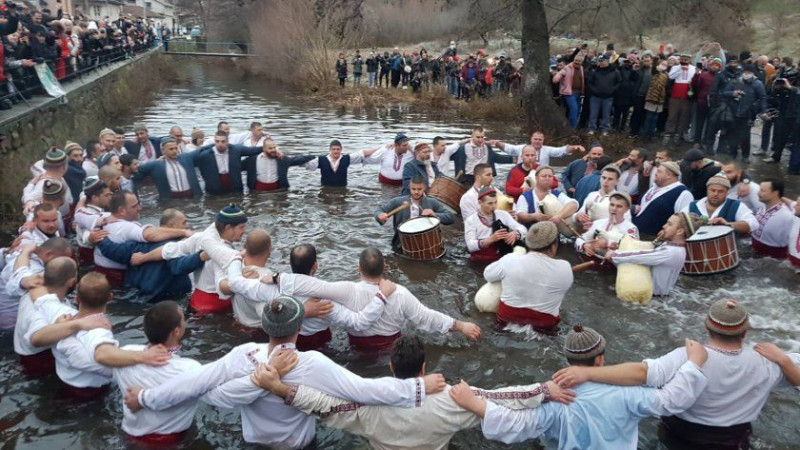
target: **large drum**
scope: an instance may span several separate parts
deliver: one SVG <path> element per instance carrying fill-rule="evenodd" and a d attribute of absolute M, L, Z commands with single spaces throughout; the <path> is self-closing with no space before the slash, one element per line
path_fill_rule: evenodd
<path fill-rule="evenodd" d="M 440 201 L 457 213 L 460 214 L 460 201 L 462 196 L 467 192 L 469 188 L 459 183 L 456 179 L 444 176 L 438 176 L 430 186 L 427 194 L 432 197 Z"/>
<path fill-rule="evenodd" d="M 727 226 L 710 225 L 700 227 L 686 242 L 686 250 L 687 254 L 682 273 L 689 275 L 710 275 L 725 272 L 736 268 L 740 263 L 734 230 Z"/>
<path fill-rule="evenodd" d="M 437 218 L 427 217 L 418 217 L 407 221 L 401 224 L 398 229 L 403 255 L 411 259 L 418 260 L 431 260 L 439 258 L 444 255 L 445 251 L 440 226 L 440 222 Z"/>

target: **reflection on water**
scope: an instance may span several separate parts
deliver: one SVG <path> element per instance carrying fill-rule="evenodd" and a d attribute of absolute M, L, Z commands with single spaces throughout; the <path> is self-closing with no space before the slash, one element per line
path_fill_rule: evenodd
<path fill-rule="evenodd" d="M 357 255 L 367 245 L 377 246 L 388 255 L 389 273 L 394 280 L 409 287 L 427 306 L 483 326 L 483 339 L 473 345 L 461 336 L 426 335 L 429 372 L 442 372 L 452 383 L 462 379 L 486 388 L 544 380 L 565 363 L 560 353 L 564 334 L 570 325 L 581 323 L 595 328 L 609 339 L 607 358 L 610 363 L 663 354 L 682 344 L 684 336 L 703 339 L 703 317 L 711 301 L 729 295 L 742 301 L 753 315 L 749 341 L 768 340 L 795 351 L 799 351 L 800 311 L 797 307 L 797 279 L 785 262 L 750 259 L 746 250 L 742 266 L 731 273 L 711 278 L 680 278 L 675 296 L 643 306 L 622 303 L 613 296 L 614 274 L 590 272 L 579 274 L 562 307 L 563 326 L 561 336 L 530 340 L 523 334 L 500 332 L 493 324 L 493 316 L 476 312 L 471 298 L 483 282 L 480 271 L 467 265 L 461 221 L 442 229 L 448 253 L 438 262 L 421 263 L 390 255 L 391 226 L 380 227 L 371 217 L 379 204 L 400 193 L 398 189 L 378 185 L 376 167 L 352 167 L 348 189 L 320 189 L 318 173 L 294 167 L 290 171 L 291 190 L 278 193 L 257 193 L 249 196 L 157 203 L 151 186 L 144 188 L 142 222 L 156 223 L 160 210 L 170 205 L 184 209 L 193 228 L 201 228 L 212 220 L 215 211 L 232 200 L 241 203 L 251 216 L 250 227 L 264 227 L 272 234 L 274 247 L 269 266 L 279 271 L 288 271 L 288 250 L 298 242 L 313 243 L 319 250 L 320 277 L 330 280 L 357 279 Z M 234 132 L 244 131 L 252 120 L 261 121 L 285 153 L 324 153 L 331 138 L 341 139 L 345 152 L 378 146 L 390 140 L 396 131 L 405 131 L 414 139 L 431 139 L 438 134 L 452 140 L 468 134 L 470 124 L 391 105 L 371 115 L 300 104 L 259 82 L 239 79 L 226 73 L 209 73 L 193 65 L 194 85 L 161 93 L 155 104 L 130 119 L 146 121 L 153 136 L 163 136 L 174 123 L 183 127 L 186 136 L 196 126 L 211 134 L 220 120 L 228 120 Z M 0 436 L 9 448 L 118 448 L 127 445 L 119 428 L 121 417 L 120 395 L 116 391 L 95 404 L 75 405 L 61 398 L 56 378 L 31 381 L 23 379 L 14 356 L 11 335 L 2 335 L 2 358 L 0 362 Z M 215 359 L 235 346 L 252 339 L 229 315 L 190 320 L 182 354 L 203 361 Z M 800 422 L 797 393 L 785 392 L 774 395 L 755 426 L 755 442 L 759 448 L 788 448 L 795 444 Z M 243 446 L 237 412 L 202 406 L 196 416 L 196 429 L 185 448 L 229 448 Z M 336 332 L 327 353 L 336 361 L 364 376 L 388 375 L 388 357 L 366 359 L 349 349 L 344 333 Z M 122 344 L 142 341 L 142 305 L 119 301 L 110 306 L 115 334 Z M 366 441 L 323 428 L 317 436 L 321 448 L 365 448 Z M 474 449 L 510 447 L 484 441 L 478 429 L 457 434 L 452 447 Z M 640 448 L 659 448 L 652 419 L 640 426 Z M 490 127 L 489 137 L 521 141 L 518 129 L 512 125 Z M 577 262 L 571 247 L 563 247 L 562 257 Z M 499 178 L 504 181 L 506 166 Z"/>

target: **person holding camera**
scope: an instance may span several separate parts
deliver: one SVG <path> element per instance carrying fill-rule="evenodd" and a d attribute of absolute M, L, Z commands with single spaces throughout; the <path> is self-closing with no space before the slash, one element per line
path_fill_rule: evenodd
<path fill-rule="evenodd" d="M 780 162 L 784 148 L 789 141 L 793 131 L 796 126 L 796 120 L 798 112 L 798 103 L 800 103 L 800 89 L 791 85 L 790 80 L 784 77 L 779 77 L 774 80 L 768 102 L 771 114 L 764 119 L 773 122 L 774 129 L 772 147 L 772 154 L 762 160 L 767 163 L 776 163 Z M 795 146 L 800 145 L 795 139 Z"/>
<path fill-rule="evenodd" d="M 742 160 L 748 160 L 750 153 L 750 130 L 753 124 L 753 119 L 759 114 L 765 111 L 767 105 L 764 85 L 755 76 L 755 69 L 753 65 L 746 65 L 743 70 L 742 76 L 729 84 L 721 94 L 722 99 L 730 109 L 729 119 L 723 121 L 723 134 L 720 145 L 719 152 L 723 152 L 735 159 L 738 153 L 738 145 L 742 145 Z"/>

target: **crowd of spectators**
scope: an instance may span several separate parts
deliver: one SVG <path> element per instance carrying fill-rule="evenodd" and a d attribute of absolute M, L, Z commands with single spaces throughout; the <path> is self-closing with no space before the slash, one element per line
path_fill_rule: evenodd
<path fill-rule="evenodd" d="M 744 51 L 738 54 L 726 51 L 720 43 L 704 43 L 691 52 L 678 51 L 669 43 L 654 51 L 635 48 L 619 54 L 611 43 L 602 51 L 593 51 L 585 43 L 562 55 L 552 55 L 550 61 L 553 99 L 562 107 L 571 126 L 576 129 L 586 129 L 589 135 L 617 132 L 646 141 L 661 138 L 664 145 L 692 144 L 709 155 L 719 153 L 748 162 L 751 155 L 765 155 L 763 162 L 779 163 L 786 147 L 790 150 L 789 174 L 800 174 L 800 74 L 792 57 L 786 56 L 780 58 Z M 408 52 L 395 47 L 392 53 L 372 50 L 364 62 L 358 50 L 349 62 L 343 52 L 334 66 L 342 88 L 351 74 L 354 86 L 361 86 L 363 71 L 367 73 L 366 87 L 412 88 L 416 92 L 438 84 L 443 85 L 454 98 L 468 100 L 500 94 L 514 95 L 522 84 L 524 59 L 511 60 L 504 50 L 490 57 L 482 48 L 474 54 L 459 54 L 454 41 L 439 57 L 430 57 L 424 48 Z M 751 130 L 756 120 L 762 121 L 761 145 L 751 153 Z"/>
<path fill-rule="evenodd" d="M 5 1 L 0 3 L 0 33 L 2 40 L 0 47 L 0 109 L 5 110 L 34 95 L 45 94 L 35 69 L 36 65 L 42 63 L 47 64 L 56 79 L 63 81 L 96 69 L 112 62 L 128 58 L 159 43 L 155 26 L 135 17 L 122 15 L 116 20 L 103 19 L 95 20 L 82 16 L 71 17 L 59 10 L 54 14 L 48 9 L 30 10 L 26 5 Z"/>

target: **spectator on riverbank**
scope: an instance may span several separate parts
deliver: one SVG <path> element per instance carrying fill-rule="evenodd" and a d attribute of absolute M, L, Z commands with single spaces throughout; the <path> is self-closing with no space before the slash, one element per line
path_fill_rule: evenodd
<path fill-rule="evenodd" d="M 345 87 L 345 81 L 347 77 L 347 62 L 344 53 L 340 53 L 335 65 L 335 67 L 340 87 Z"/>

